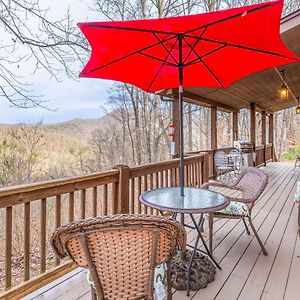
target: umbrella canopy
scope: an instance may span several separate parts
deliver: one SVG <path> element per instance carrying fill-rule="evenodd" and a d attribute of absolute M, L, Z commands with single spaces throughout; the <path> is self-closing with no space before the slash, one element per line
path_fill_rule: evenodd
<path fill-rule="evenodd" d="M 132 84 L 148 92 L 153 92 L 165 89 L 179 87 L 180 123 L 180 176 L 181 196 L 184 196 L 184 185 L 183 112 L 182 88 L 198 86 L 223 88 L 247 75 L 273 67 L 290 63 L 299 60 L 296 56 L 286 48 L 280 37 L 279 30 L 283 0 L 279 0 L 250 6 L 203 14 L 160 19 L 110 22 L 94 22 L 78 24 L 80 28 L 87 38 L 92 48 L 92 53 L 88 63 L 80 74 L 81 77 L 90 77 L 115 80 Z"/>
<path fill-rule="evenodd" d="M 178 69 L 180 64 L 184 71 L 183 87 L 203 86 L 208 87 L 226 87 L 237 80 L 252 73 L 296 61 L 297 57 L 286 48 L 282 41 L 279 33 L 280 19 L 283 2 L 283 0 L 210 13 L 187 16 L 160 19 L 129 21 L 82 23 L 78 25 L 87 38 L 92 48 L 92 52 L 90 60 L 79 76 L 84 77 L 91 77 L 115 80 L 132 84 L 148 92 L 153 92 L 169 88 L 177 88 L 180 84 Z"/>

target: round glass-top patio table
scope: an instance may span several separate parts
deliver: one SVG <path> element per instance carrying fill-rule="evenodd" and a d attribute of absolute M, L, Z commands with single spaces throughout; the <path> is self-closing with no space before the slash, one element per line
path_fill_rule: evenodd
<path fill-rule="evenodd" d="M 180 187 L 169 187 L 167 188 L 160 188 L 147 191 L 141 194 L 140 198 L 140 202 L 147 206 L 154 208 L 160 211 L 165 211 L 172 212 L 175 219 L 179 212 L 181 215 L 181 223 L 185 226 L 196 230 L 197 234 L 194 245 L 186 245 L 192 248 L 192 251 L 190 257 L 187 261 L 187 266 L 185 271 L 187 275 L 187 295 L 189 295 L 190 291 L 191 274 L 195 272 L 193 269 L 193 263 L 195 259 L 196 253 L 198 251 L 205 253 L 214 263 L 220 270 L 221 268 L 215 260 L 210 252 L 202 235 L 201 232 L 204 220 L 203 214 L 218 211 L 226 207 L 229 203 L 228 198 L 216 192 L 199 188 L 190 188 L 188 187 L 184 188 L 184 196 L 180 196 Z M 184 214 L 188 214 L 192 220 L 193 226 L 184 223 Z M 206 252 L 197 248 L 200 238 L 205 248 Z M 192 214 L 201 214 L 198 223 Z"/>
<path fill-rule="evenodd" d="M 161 211 L 167 211 L 177 213 L 194 214 L 201 213 L 208 213 L 220 210 L 226 207 L 229 203 L 228 198 L 216 192 L 204 189 L 198 188 L 190 188 L 188 187 L 184 188 L 184 194 L 183 198 L 180 194 L 180 187 L 169 187 L 167 188 L 160 188 L 147 191 L 141 194 L 140 201 L 147 206 L 157 209 Z"/>

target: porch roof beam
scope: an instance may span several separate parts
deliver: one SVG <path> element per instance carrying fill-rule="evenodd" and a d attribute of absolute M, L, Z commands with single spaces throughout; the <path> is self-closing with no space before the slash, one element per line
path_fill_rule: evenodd
<path fill-rule="evenodd" d="M 201 105 L 205 107 L 210 107 L 208 108 L 215 106 L 219 109 L 226 112 L 238 112 L 238 109 L 228 105 L 221 103 L 218 102 L 202 96 L 197 95 L 187 91 L 183 91 L 183 93 L 184 101 L 192 104 Z M 170 89 L 165 91 L 167 96 L 174 98 L 174 97 L 178 97 L 178 89 Z"/>

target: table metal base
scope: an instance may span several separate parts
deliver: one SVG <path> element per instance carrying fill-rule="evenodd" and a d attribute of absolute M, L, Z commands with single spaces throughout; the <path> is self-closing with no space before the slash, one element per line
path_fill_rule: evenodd
<path fill-rule="evenodd" d="M 215 279 L 216 267 L 209 258 L 209 257 L 198 252 L 194 256 L 189 272 L 186 271 L 193 255 L 193 251 L 187 249 L 183 252 L 178 252 L 172 261 L 172 287 L 178 290 L 187 290 L 189 293 L 189 290 L 198 290 L 204 288 Z M 187 275 L 190 274 L 190 276 Z"/>

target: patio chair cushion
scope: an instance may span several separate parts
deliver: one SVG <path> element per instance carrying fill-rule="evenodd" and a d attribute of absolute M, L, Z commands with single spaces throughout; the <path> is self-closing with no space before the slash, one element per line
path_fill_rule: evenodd
<path fill-rule="evenodd" d="M 239 202 L 231 201 L 229 205 L 224 209 L 220 211 L 220 213 L 230 215 L 240 215 L 247 216 L 248 214 L 248 208 L 246 204 Z"/>

